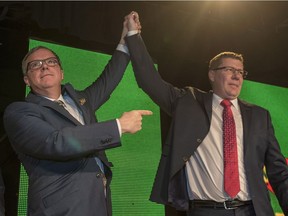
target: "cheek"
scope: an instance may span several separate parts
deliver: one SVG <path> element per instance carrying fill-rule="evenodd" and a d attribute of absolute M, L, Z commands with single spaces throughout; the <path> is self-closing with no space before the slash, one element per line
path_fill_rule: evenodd
<path fill-rule="evenodd" d="M 228 80 L 224 78 L 226 77 L 217 77 L 219 78 L 215 79 L 215 81 L 219 87 L 220 86 L 225 87 L 227 85 L 228 81 Z"/>
<path fill-rule="evenodd" d="M 226 77 L 223 77 L 222 80 L 223 85 L 228 85 L 228 83 L 232 82 L 230 81 L 232 80 Z"/>
<path fill-rule="evenodd" d="M 241 88 L 243 83 L 243 78 L 240 82 Z"/>

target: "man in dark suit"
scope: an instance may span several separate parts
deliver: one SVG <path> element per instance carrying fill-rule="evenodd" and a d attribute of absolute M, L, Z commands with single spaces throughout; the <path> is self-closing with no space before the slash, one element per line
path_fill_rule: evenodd
<path fill-rule="evenodd" d="M 107 159 L 104 150 L 121 146 L 120 138 L 122 133 L 135 133 L 141 129 L 142 115 L 150 115 L 152 111 L 142 110 L 137 110 L 126 112 L 118 119 L 98 123 L 94 112 L 107 100 L 120 81 L 130 59 L 129 53 L 125 52 L 125 42 L 123 38 L 127 32 L 126 21 L 125 19 L 121 40 L 111 59 L 102 73 L 95 82 L 82 91 L 75 90 L 71 84 L 61 85 L 63 74 L 60 60 L 56 53 L 45 47 L 37 47 L 30 50 L 23 60 L 22 65 L 25 83 L 32 89 L 24 102 L 16 102 L 9 105 L 5 111 L 4 118 L 4 125 L 10 141 L 18 156 L 24 166 L 29 178 L 28 205 L 28 215 L 33 216 L 55 215 L 60 216 L 77 216 L 81 215 L 90 216 L 111 216 L 112 212 L 111 206 L 110 183 L 112 175 L 110 168 L 112 164 Z M 140 25 L 134 29 L 140 29 Z"/>
<path fill-rule="evenodd" d="M 171 116 L 171 126 L 166 140 L 163 145 L 161 159 L 150 199 L 155 202 L 173 206 L 177 209 L 186 211 L 189 216 L 226 215 L 249 216 L 253 215 L 270 216 L 274 215 L 270 202 L 269 194 L 263 178 L 263 168 L 266 167 L 267 175 L 284 213 L 288 216 L 288 171 L 285 159 L 281 153 L 279 145 L 274 134 L 269 112 L 261 107 L 244 102 L 238 98 L 242 86 L 243 80 L 248 73 L 244 70 L 243 56 L 233 52 L 223 52 L 216 56 L 210 61 L 208 75 L 213 91 L 209 92 L 204 92 L 194 87 L 178 88 L 164 81 L 156 70 L 139 33 L 128 31 L 128 35 L 125 39 L 130 53 L 133 67 L 138 84 L 162 110 Z M 128 29 L 133 29 L 139 19 L 138 15 L 135 11 L 129 18 Z M 227 126 L 223 125 L 226 119 L 233 119 Z M 226 133 L 226 129 L 231 129 L 227 134 L 230 140 L 221 134 Z M 236 165 L 233 169 L 226 169 Z M 226 152 L 227 148 L 232 150 Z M 225 147 L 227 143 L 230 147 Z"/>

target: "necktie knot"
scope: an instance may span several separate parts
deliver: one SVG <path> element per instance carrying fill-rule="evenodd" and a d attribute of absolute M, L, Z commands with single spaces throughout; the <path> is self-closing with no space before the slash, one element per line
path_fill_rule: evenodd
<path fill-rule="evenodd" d="M 230 100 L 225 99 L 223 100 L 222 100 L 220 104 L 225 108 L 227 108 L 231 106 L 232 104 Z"/>
<path fill-rule="evenodd" d="M 66 106 L 64 102 L 61 100 L 55 100 L 56 103 L 61 106 L 64 107 Z"/>
<path fill-rule="evenodd" d="M 82 114 L 80 113 L 76 107 L 72 107 L 69 103 L 66 102 L 66 103 L 62 100 L 55 100 L 54 102 L 58 104 L 58 105 L 62 107 L 66 110 L 77 120 L 82 124 L 84 124 L 84 122 Z"/>

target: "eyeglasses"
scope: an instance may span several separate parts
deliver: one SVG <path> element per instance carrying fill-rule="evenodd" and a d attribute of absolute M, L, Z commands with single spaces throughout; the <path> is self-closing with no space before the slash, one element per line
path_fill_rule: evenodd
<path fill-rule="evenodd" d="M 36 70 L 42 67 L 44 63 L 49 66 L 52 67 L 57 66 L 55 65 L 59 65 L 59 62 L 56 57 L 51 57 L 46 59 L 40 60 L 35 60 L 27 63 L 27 67 L 26 72 L 29 70 Z"/>
<path fill-rule="evenodd" d="M 221 67 L 213 69 L 211 70 L 224 70 L 225 72 L 229 72 L 231 74 L 236 75 L 234 74 L 239 74 L 244 78 L 246 78 L 248 74 L 248 71 L 240 69 L 237 69 L 233 67 L 225 66 L 223 67 Z"/>

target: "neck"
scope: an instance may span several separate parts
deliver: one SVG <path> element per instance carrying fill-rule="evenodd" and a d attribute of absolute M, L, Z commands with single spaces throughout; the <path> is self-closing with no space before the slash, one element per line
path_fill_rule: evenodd
<path fill-rule="evenodd" d="M 60 88 L 54 89 L 35 90 L 31 90 L 36 94 L 44 97 L 47 97 L 51 99 L 58 99 L 60 97 L 61 91 L 61 86 Z"/>

